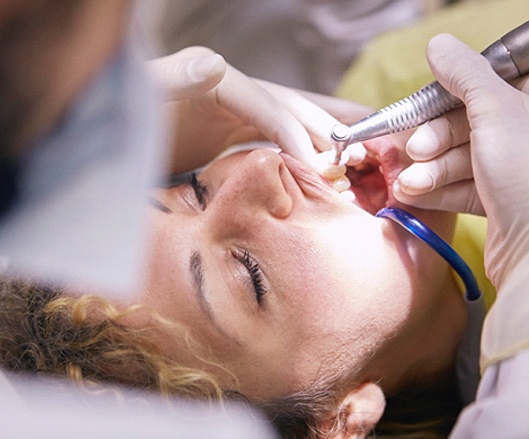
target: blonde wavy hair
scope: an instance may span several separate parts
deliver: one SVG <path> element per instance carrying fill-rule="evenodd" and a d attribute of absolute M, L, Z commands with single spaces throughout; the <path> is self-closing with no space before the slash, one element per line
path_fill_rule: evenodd
<path fill-rule="evenodd" d="M 0 281 L 0 366 L 13 372 L 26 372 L 70 378 L 88 388 L 96 388 L 102 384 L 120 385 L 146 390 L 154 390 L 168 396 L 174 395 L 204 400 L 221 400 L 235 398 L 252 403 L 236 392 L 223 389 L 212 374 L 202 370 L 187 367 L 165 357 L 153 339 L 150 331 L 125 324 L 127 316 L 146 308 L 140 304 L 121 311 L 108 301 L 98 296 L 75 296 L 61 289 L 14 279 Z M 413 387 L 388 400 L 386 411 L 373 436 L 379 438 L 391 437 L 405 439 L 437 439 L 447 437 L 460 409 L 454 387 L 455 381 L 451 375 L 429 385 Z M 342 418 L 337 407 L 336 389 L 351 377 L 344 376 L 325 379 L 310 388 L 288 396 L 252 404 L 262 410 L 285 438 L 301 439 L 326 437 L 330 432 L 319 431 L 318 426 L 332 415 L 336 417 L 335 429 L 340 429 Z M 192 339 L 185 329 L 148 311 L 158 323 L 181 332 L 188 345 L 192 345 Z"/>

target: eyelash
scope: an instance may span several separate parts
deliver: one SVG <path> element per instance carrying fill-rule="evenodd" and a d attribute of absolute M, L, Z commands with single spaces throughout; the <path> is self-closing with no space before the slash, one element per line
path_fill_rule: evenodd
<path fill-rule="evenodd" d="M 264 280 L 263 276 L 262 271 L 258 263 L 254 260 L 249 251 L 245 249 L 241 255 L 239 252 L 233 252 L 235 258 L 239 260 L 244 266 L 246 268 L 250 275 L 255 292 L 256 299 L 258 304 L 261 305 L 263 301 L 264 296 L 267 292 L 264 284 Z"/>
<path fill-rule="evenodd" d="M 205 210 L 207 206 L 207 198 L 208 190 L 207 186 L 202 182 L 198 180 L 196 172 L 191 172 L 189 182 L 193 190 L 198 202 L 201 209 Z"/>

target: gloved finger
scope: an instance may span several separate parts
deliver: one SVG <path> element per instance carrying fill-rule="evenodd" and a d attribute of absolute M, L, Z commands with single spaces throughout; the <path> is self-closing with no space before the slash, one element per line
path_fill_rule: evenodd
<path fill-rule="evenodd" d="M 359 143 L 354 143 L 347 146 L 346 150 L 345 150 L 349 157 L 347 164 L 349 166 L 355 166 L 363 162 L 367 155 L 367 151 L 363 144 L 358 142 Z"/>
<path fill-rule="evenodd" d="M 341 122 L 330 113 L 345 114 L 349 112 L 351 118 L 356 116 L 361 117 L 367 112 L 367 108 L 354 103 L 336 98 L 322 96 L 314 93 L 302 92 L 265 81 L 257 81 L 267 90 L 279 99 L 284 106 L 296 117 L 305 128 L 309 134 L 316 148 L 320 151 L 330 150 L 331 146 L 330 138 L 333 127 Z M 365 150 L 362 144 L 355 146 L 355 155 L 361 154 L 360 150 Z"/>
<path fill-rule="evenodd" d="M 428 122 L 417 129 L 410 137 L 406 145 L 406 151 L 409 157 L 417 161 L 423 161 L 430 160 L 448 150 L 468 142 L 470 130 L 465 109 L 459 108 Z"/>
<path fill-rule="evenodd" d="M 460 147 L 451 149 L 433 160 L 425 162 L 415 162 L 399 174 L 398 181 L 401 191 L 409 195 L 418 195 L 430 192 L 436 189 L 460 181 L 473 178 L 470 151 L 470 146 L 468 143 Z"/>
<path fill-rule="evenodd" d="M 465 102 L 469 119 L 473 121 L 472 130 L 483 124 L 489 124 L 490 118 L 501 117 L 506 109 L 512 105 L 511 100 L 512 86 L 503 80 L 495 73 L 490 64 L 485 58 L 454 37 L 448 34 L 440 34 L 431 39 L 427 51 L 427 55 L 431 70 L 442 86 L 455 96 Z M 483 107 L 489 110 L 486 115 L 481 114 Z"/>
<path fill-rule="evenodd" d="M 477 215 L 486 215 L 483 206 L 476 190 L 475 184 L 473 180 L 460 181 L 437 189 L 431 192 L 417 196 L 409 195 L 400 190 L 398 179 L 393 185 L 392 189 L 394 197 L 400 202 L 412 206 L 420 208 L 461 213 L 469 213 Z"/>
<path fill-rule="evenodd" d="M 268 91 L 259 85 L 257 81 L 248 77 L 233 67 L 228 65 L 225 78 L 215 89 L 216 97 L 218 104 L 232 113 L 246 123 L 257 128 L 266 138 L 275 143 L 283 150 L 295 158 L 307 164 L 313 164 L 316 155 L 311 139 L 300 121 L 288 110 L 286 106 Z"/>
<path fill-rule="evenodd" d="M 165 97 L 167 101 L 184 99 L 203 94 L 212 89 L 220 83 L 224 77 L 226 70 L 226 64 L 222 56 L 206 49 L 207 51 L 204 55 L 192 56 L 187 55 L 187 53 L 195 53 L 191 51 L 181 51 L 165 57 L 149 61 L 147 65 L 165 92 Z"/>

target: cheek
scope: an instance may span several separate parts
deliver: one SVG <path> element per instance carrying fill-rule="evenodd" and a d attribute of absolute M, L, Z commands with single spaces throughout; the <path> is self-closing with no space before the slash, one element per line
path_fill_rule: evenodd
<path fill-rule="evenodd" d="M 306 252 L 300 252 L 291 259 L 289 274 L 291 282 L 295 279 L 291 293 L 292 305 L 303 311 L 304 318 L 310 318 L 327 332 L 357 331 L 369 321 L 377 319 L 384 311 L 397 308 L 401 311 L 409 304 L 411 288 L 409 274 L 394 251 L 390 251 L 381 234 L 364 227 L 364 233 L 336 233 L 334 228 L 324 235 L 313 235 L 314 240 L 305 242 Z"/>
<path fill-rule="evenodd" d="M 322 246 L 310 241 L 297 241 L 293 246 L 284 241 L 280 244 L 281 254 L 289 256 L 283 262 L 276 265 L 277 273 L 281 281 L 280 289 L 283 293 L 285 302 L 290 314 L 288 318 L 305 320 L 311 324 L 320 322 L 330 321 L 336 309 L 340 307 L 347 290 L 335 268 L 328 261 L 328 255 L 323 251 Z"/>

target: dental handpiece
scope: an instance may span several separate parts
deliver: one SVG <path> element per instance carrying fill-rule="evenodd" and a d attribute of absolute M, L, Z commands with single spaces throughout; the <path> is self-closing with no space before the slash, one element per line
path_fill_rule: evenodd
<path fill-rule="evenodd" d="M 441 86 L 439 82 L 435 81 L 409 96 L 380 110 L 373 114 L 349 126 L 349 139 L 344 143 L 349 144 L 363 141 L 415 127 L 444 113 L 462 104 L 462 102 Z M 529 72 L 529 20 L 508 33 L 481 52 L 499 76 L 506 81 L 511 81 Z M 338 137 L 343 138 L 343 133 L 339 136 L 335 135 L 334 128 L 331 137 L 336 154 L 335 163 L 340 161 L 344 141 L 337 143 L 334 139 Z"/>

